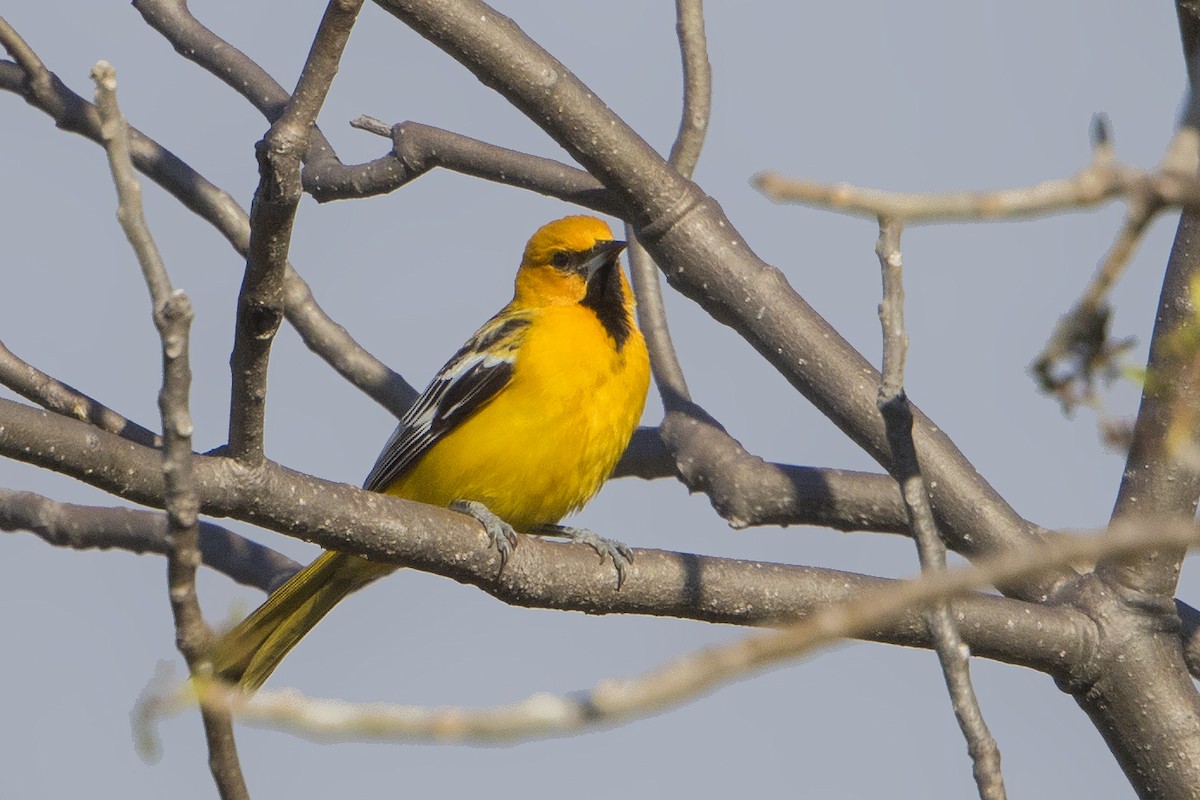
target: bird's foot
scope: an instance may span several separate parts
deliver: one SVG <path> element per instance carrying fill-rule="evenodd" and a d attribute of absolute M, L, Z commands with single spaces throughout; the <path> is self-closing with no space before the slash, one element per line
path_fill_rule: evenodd
<path fill-rule="evenodd" d="M 629 547 L 620 541 L 604 538 L 589 530 L 553 524 L 539 526 L 534 532 L 539 534 L 564 538 L 590 546 L 597 552 L 602 562 L 607 557 L 611 559 L 616 571 L 618 590 L 623 585 L 626 575 L 626 569 L 633 563 L 633 552 Z"/>
<path fill-rule="evenodd" d="M 480 522 L 486 530 L 491 546 L 495 548 L 500 556 L 501 571 L 506 564 L 518 541 L 516 532 L 512 526 L 489 509 L 484 503 L 470 500 L 457 500 L 450 505 L 450 509 L 467 515 Z"/>

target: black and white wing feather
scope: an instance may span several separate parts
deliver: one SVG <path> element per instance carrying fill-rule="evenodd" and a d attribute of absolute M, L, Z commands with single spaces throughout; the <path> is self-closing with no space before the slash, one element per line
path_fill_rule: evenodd
<path fill-rule="evenodd" d="M 388 486 L 403 475 L 438 441 L 485 405 L 510 381 L 518 348 L 531 320 L 526 314 L 505 310 L 491 319 L 442 368 L 402 418 L 364 483 L 364 489 L 384 492 Z"/>

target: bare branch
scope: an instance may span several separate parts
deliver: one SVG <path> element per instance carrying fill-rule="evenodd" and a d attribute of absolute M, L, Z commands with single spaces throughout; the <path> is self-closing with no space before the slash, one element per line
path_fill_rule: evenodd
<path fill-rule="evenodd" d="M 284 311 L 284 278 L 295 215 L 301 195 L 300 168 L 315 121 L 334 78 L 343 51 L 363 0 L 331 0 L 323 17 L 296 88 L 279 117 L 256 148 L 261 176 L 251 209 L 249 248 L 243 282 L 240 290 L 231 369 L 233 377 L 230 406 L 229 451 L 236 459 L 256 465 L 263 459 L 263 436 L 269 352 Z"/>
<path fill-rule="evenodd" d="M 1200 695 L 1188 674 L 1179 636 L 1179 612 L 1171 599 L 1185 550 L 1181 543 L 1155 542 L 1147 529 L 1141 531 L 1148 545 L 1129 559 L 1105 557 L 1092 573 L 1078 578 L 1066 595 L 1071 605 L 1087 614 L 1098 626 L 1097 650 L 1083 668 L 1059 680 L 1094 723 L 1142 798 L 1188 797 L 1200 783 Z M 1184 209 L 1167 266 L 1150 347 L 1148 375 L 1113 516 L 1112 528 L 1149 514 L 1192 524 L 1200 491 L 1200 474 L 1167 444 L 1173 397 L 1181 397 L 1192 411 L 1200 408 L 1200 394 L 1177 349 L 1168 345 L 1182 322 L 1195 313 L 1188 284 L 1200 274 L 1200 251 L 1196 246 L 1200 216 L 1192 207 Z M 1200 118 L 1196 105 L 1200 97 L 1200 20 L 1195 2 L 1180 0 L 1176 4 L 1191 88 L 1182 134 Z M 1190 147 L 1188 175 L 1194 181 L 1196 169 L 1195 146 Z"/>
<path fill-rule="evenodd" d="M 917 579 L 897 582 L 827 605 L 804 619 L 775 632 L 747 637 L 682 656 L 633 679 L 606 679 L 588 691 L 561 695 L 538 694 L 516 704 L 477 709 L 353 704 L 334 700 L 310 700 L 292 692 L 261 691 L 252 697 L 209 684 L 200 688 L 206 702 L 220 703 L 243 721 L 314 738 L 493 743 L 561 735 L 659 712 L 691 700 L 718 687 L 844 639 L 857 637 L 882 624 L 967 595 L 973 588 L 1018 581 L 1026 574 L 1105 556 L 1119 559 L 1140 552 L 1148 543 L 1193 546 L 1200 542 L 1200 531 L 1193 524 L 1174 522 L 1163 525 L 1118 524 L 1102 536 L 1065 536 L 1022 552 L 1011 552 L 980 562 L 978 566 L 925 574 Z M 176 695 L 148 698 L 149 723 L 156 716 L 179 712 L 195 702 L 190 696 Z"/>
<path fill-rule="evenodd" d="M 1200 388 L 1189 365 L 1194 356 L 1171 339 L 1198 317 L 1191 287 L 1200 276 L 1200 251 L 1195 242 L 1200 225 L 1200 209 L 1186 207 L 1180 217 L 1174 243 L 1167 265 L 1152 334 L 1146 370 L 1147 375 L 1126 464 L 1113 514 L 1114 520 L 1133 514 L 1177 515 L 1193 519 L 1200 496 L 1200 471 L 1168 441 L 1173 415 L 1185 408 L 1189 416 L 1200 413 Z M 1149 551 L 1139 563 L 1098 564 L 1096 572 L 1105 582 L 1116 582 L 1128 589 L 1167 599 L 1174 594 L 1184 553 L 1179 550 L 1173 552 Z M 1194 180 L 1200 180 L 1197 170 L 1200 151 L 1200 130 L 1185 124 L 1174 137 L 1173 146 L 1164 162 Z M 1200 50 L 1200 26 L 1180 2 L 1179 15 L 1192 88 L 1184 121 L 1196 115 L 1195 107 L 1200 103 L 1200 75 L 1193 71 L 1192 61 Z"/>
<path fill-rule="evenodd" d="M 684 448 L 678 464 L 667 448 L 661 428 L 643 427 L 637 430 L 611 477 L 636 477 L 649 480 L 676 476 L 692 492 L 704 492 L 709 498 L 715 511 L 735 528 L 768 525 L 815 525 L 842 531 L 867 531 L 909 535 L 908 521 L 896 482 L 891 475 L 767 462 L 745 451 L 717 421 L 694 404 L 685 416 L 672 419 L 692 430 L 679 436 Z"/>
<path fill-rule="evenodd" d="M 169 542 L 167 565 L 169 595 L 175 624 L 177 645 L 192 674 L 206 677 L 212 671 L 206 657 L 211 633 L 203 618 L 196 593 L 195 574 L 200 561 L 198 516 L 199 498 L 192 469 L 192 423 L 188 401 L 191 379 L 189 360 L 189 328 L 193 316 L 190 300 L 182 291 L 174 291 L 143 214 L 140 189 L 130 156 L 127 127 L 116 102 L 116 72 L 103 60 L 92 69 L 102 133 L 118 196 L 118 219 L 139 260 L 152 300 L 154 320 L 162 341 L 163 379 L 159 400 L 163 429 L 162 471 Z M 210 769 L 222 800 L 249 800 L 238 758 L 228 710 L 204 705 L 201 710 L 208 745 Z"/>
<path fill-rule="evenodd" d="M 664 419 L 658 436 L 675 449 L 671 467 L 689 490 L 705 493 L 718 514 L 734 528 L 768 525 L 806 524 L 824 526 L 843 531 L 865 530 L 909 535 L 908 523 L 897 485 L 889 475 L 769 463 L 745 450 L 719 423 L 696 404 L 680 400 Z"/>
<path fill-rule="evenodd" d="M 667 159 L 682 175 L 690 177 L 698 161 L 708 126 L 711 110 L 712 74 L 708 59 L 702 0 L 676 0 L 676 25 L 682 61 L 684 93 L 683 111 L 677 136 Z"/>
<path fill-rule="evenodd" d="M 645 337 L 650 356 L 653 378 L 669 414 L 681 400 L 691 400 L 685 378 L 671 339 L 656 265 L 638 241 L 633 227 L 626 224 L 626 235 L 632 283 L 637 300 L 638 325 Z"/>
<path fill-rule="evenodd" d="M 1147 226 L 1167 205 L 1167 200 L 1161 193 L 1133 191 L 1128 196 L 1128 209 L 1123 225 L 1082 298 L 1084 304 L 1097 308 L 1108 295 L 1123 271 Z M 1179 180 L 1196 179 L 1196 168 L 1200 145 L 1200 135 L 1194 128 L 1181 128 L 1172 138 L 1157 169 L 1157 173 L 1164 176 L 1172 176 Z"/>
<path fill-rule="evenodd" d="M 72 387 L 59 381 L 19 358 L 0 341 L 0 383 L 22 396 L 43 407 L 60 414 L 85 421 L 99 428 L 126 438 L 136 443 L 152 447 L 161 446 L 161 439 L 157 434 L 141 426 Z"/>
<path fill-rule="evenodd" d="M 86 506 L 59 502 L 32 492 L 0 489 L 0 531 L 29 531 L 51 545 L 79 550 L 115 549 L 137 554 L 150 553 L 166 556 L 170 549 L 166 517 L 161 513 L 127 508 Z M 241 584 L 269 592 L 297 571 L 301 565 L 284 555 L 210 522 L 200 521 L 198 546 L 203 564 Z"/>
<path fill-rule="evenodd" d="M 679 130 L 667 161 L 684 176 L 690 177 L 699 159 L 711 109 L 711 70 L 708 62 L 702 0 L 676 0 L 677 31 L 682 59 L 684 96 Z M 631 276 L 638 301 L 638 323 L 647 340 L 655 381 L 670 415 L 679 400 L 691 400 L 685 379 L 671 340 L 656 266 L 643 247 L 637 241 L 634 229 L 626 224 Z M 673 454 L 679 462 L 677 448 L 668 443 Z"/>
<path fill-rule="evenodd" d="M 109 63 L 102 61 L 93 66 L 91 76 L 96 86 L 96 104 L 100 117 L 100 136 L 105 146 L 118 198 L 117 219 L 137 258 L 150 294 L 155 315 L 165 306 L 173 293 L 163 260 L 145 221 L 140 188 L 131 159 L 127 125 L 117 105 L 116 94 L 116 71 Z M 175 335 L 182 335 L 184 340 L 174 342 L 171 351 L 176 352 L 186 341 L 186 332 L 174 331 Z M 190 436 L 190 421 L 182 424 L 184 436 Z M 179 434 L 164 430 L 164 438 Z M 164 352 L 168 343 L 164 339 Z M 186 384 L 184 395 L 186 403 Z"/>
<path fill-rule="evenodd" d="M 1101 136 L 1095 143 L 1091 161 L 1074 175 L 1025 187 L 996 191 L 975 192 L 901 193 L 855 187 L 848 184 L 829 184 L 787 179 L 773 173 L 761 173 L 752 179 L 752 184 L 772 200 L 795 203 L 868 217 L 884 216 L 901 220 L 905 225 L 968 221 L 993 221 L 1037 217 L 1066 211 L 1090 209 L 1122 197 L 1152 205 L 1179 207 L 1200 204 L 1200 182 L 1191 174 L 1179 171 L 1174 160 L 1165 160 L 1156 170 L 1146 171 L 1117 162 L 1109 138 Z"/>
<path fill-rule="evenodd" d="M 321 546 L 435 573 L 475 586 L 509 604 L 601 614 L 633 613 L 737 624 L 761 624 L 787 616 L 803 615 L 832 601 L 881 584 L 882 579 L 831 570 L 637 549 L 631 574 L 619 593 L 589 547 L 527 537 L 499 575 L 498 559 L 475 522 L 453 512 L 314 478 L 268 462 L 253 470 L 224 457 L 195 456 L 194 465 L 202 513 L 244 520 Z M 0 455 L 58 471 L 135 502 L 156 506 L 162 503 L 162 479 L 158 453 L 81 423 L 0 398 Z M 966 618 L 961 627 L 974 653 L 1052 673 L 1086 655 L 1090 622 L 1070 609 L 981 596 L 956 607 Z M 874 640 L 925 647 L 929 637 L 918 615 L 870 634 Z"/>
<path fill-rule="evenodd" d="M 411 121 L 390 125 L 365 115 L 352 120 L 350 126 L 392 139 L 392 151 L 387 155 L 361 166 L 335 169 L 327 164 L 305 167 L 304 188 L 319 202 L 389 193 L 438 167 L 501 184 L 532 191 L 619 218 L 625 211 L 596 179 L 584 171 L 561 162 L 497 146 L 453 132 Z"/>
<path fill-rule="evenodd" d="M 671 423 L 690 428 L 686 433 L 672 434 L 682 443 L 678 463 L 664 443 L 665 434 L 659 428 L 639 427 L 611 477 L 636 477 L 649 480 L 676 476 L 690 491 L 706 493 L 718 515 L 737 528 L 767 525 L 814 525 L 842 531 L 865 531 L 910 535 L 907 517 L 896 482 L 891 475 L 767 462 L 749 453 L 700 407 L 693 404 L 684 416 L 672 417 Z"/>
<path fill-rule="evenodd" d="M 880 232 L 876 250 L 881 266 L 883 293 L 879 314 L 883 335 L 883 362 L 878 402 L 892 452 L 893 472 L 899 484 L 918 550 L 922 572 L 927 576 L 946 572 L 946 551 L 936 525 L 912 436 L 912 414 L 904 389 L 904 371 L 908 342 L 904 321 L 904 296 L 900 242 L 903 225 L 898 220 L 880 217 Z M 986 724 L 972 685 L 969 669 L 969 651 L 958 632 L 948 601 L 929 605 L 923 614 L 942 668 L 956 718 L 966 740 L 980 797 L 984 800 L 1003 800 L 1006 796 L 1000 765 L 1000 751 Z"/>
<path fill-rule="evenodd" d="M 1110 311 L 1107 299 L 1112 288 L 1123 273 L 1133 253 L 1149 225 L 1167 206 L 1162 196 L 1155 193 L 1134 190 L 1129 193 L 1126 217 L 1113 242 L 1079 301 L 1057 323 L 1047 343 L 1031 369 L 1043 391 L 1057 395 L 1064 408 L 1069 410 L 1079 403 L 1092 401 L 1097 374 L 1112 376 L 1117 372 L 1116 357 L 1133 346 L 1133 340 L 1114 341 L 1109 338 L 1108 326 Z M 1156 173 L 1180 178 L 1195 173 L 1200 138 L 1194 129 L 1182 128 L 1172 139 Z M 1095 124 L 1098 140 L 1107 142 L 1106 126 L 1101 116 Z"/>
<path fill-rule="evenodd" d="M 26 85 L 21 92 L 33 101 L 45 103 L 50 102 L 54 92 L 51 74 L 34 51 L 3 17 L 0 17 L 0 43 L 13 58 L 21 71 Z"/>

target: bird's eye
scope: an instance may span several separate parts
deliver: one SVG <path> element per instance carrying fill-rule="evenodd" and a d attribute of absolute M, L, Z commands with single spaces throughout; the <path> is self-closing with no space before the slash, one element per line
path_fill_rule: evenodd
<path fill-rule="evenodd" d="M 551 257 L 551 264 L 558 269 L 565 269 L 570 265 L 571 259 L 570 253 L 566 251 L 561 250 L 553 253 Z"/>

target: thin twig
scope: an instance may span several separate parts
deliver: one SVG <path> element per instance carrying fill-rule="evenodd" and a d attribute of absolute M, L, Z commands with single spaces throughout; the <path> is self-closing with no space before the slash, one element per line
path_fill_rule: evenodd
<path fill-rule="evenodd" d="M 162 469 L 170 545 L 167 561 L 169 595 L 176 629 L 176 643 L 192 675 L 206 677 L 211 668 L 206 656 L 211 633 L 203 618 L 196 593 L 195 576 L 200 561 L 198 520 L 199 498 L 192 468 L 191 421 L 188 398 L 191 380 L 188 335 L 193 313 L 187 294 L 172 289 L 163 261 L 147 226 L 142 209 L 141 192 L 131 160 L 126 123 L 117 106 L 115 69 L 101 60 L 92 70 L 103 136 L 118 197 L 118 219 L 135 252 L 151 295 L 154 321 L 162 341 L 163 383 L 159 398 L 163 429 Z M 222 800 L 248 800 L 248 793 L 239 763 L 228 710 L 206 706 L 201 709 L 209 752 L 209 765 Z"/>
<path fill-rule="evenodd" d="M 1031 369 L 1043 391 L 1058 396 L 1066 410 L 1091 399 L 1097 373 L 1112 373 L 1114 357 L 1128 349 L 1132 342 L 1109 340 L 1107 294 L 1123 272 L 1147 227 L 1165 208 L 1194 207 L 1200 203 L 1200 181 L 1195 174 L 1197 131 L 1186 127 L 1179 130 L 1167 146 L 1165 155 L 1155 169 L 1147 172 L 1116 161 L 1106 119 L 1098 114 L 1092 125 L 1093 154 L 1090 163 L 1072 176 L 1021 188 L 990 192 L 958 192 L 909 194 L 785 179 L 773 173 L 758 174 L 751 182 L 765 194 L 778 202 L 794 202 L 850 213 L 893 218 L 909 225 L 919 223 L 1001 220 L 1039 216 L 1094 207 L 1123 196 L 1129 202 L 1125 220 L 1078 304 L 1060 319 Z"/>
<path fill-rule="evenodd" d="M 700 156 L 711 110 L 711 69 L 708 63 L 702 0 L 676 0 L 676 28 L 680 47 L 683 76 L 683 99 L 680 126 L 669 156 L 669 163 L 685 176 L 690 177 Z M 631 276 L 638 301 L 637 311 L 639 326 L 647 340 L 655 382 L 669 414 L 682 401 L 690 400 L 690 394 L 670 336 L 657 266 L 637 240 L 633 227 L 626 223 Z"/>
<path fill-rule="evenodd" d="M 371 196 L 393 192 L 437 167 L 500 184 L 535 192 L 612 216 L 625 217 L 625 208 L 589 173 L 556 160 L 527 154 L 436 127 L 410 121 L 390 125 L 370 116 L 362 115 L 349 122 L 352 127 L 389 138 L 393 144 L 389 154 L 359 166 L 307 165 L 303 176 L 305 188 L 318 202 Z"/>
<path fill-rule="evenodd" d="M 765 524 L 784 525 L 806 516 L 818 525 L 833 522 L 834 528 L 846 529 L 824 513 L 832 509 L 836 486 L 850 488 L 844 477 L 827 471 L 809 472 L 801 468 L 770 464 L 750 453 L 698 404 L 693 403 L 669 333 L 658 269 L 627 223 L 631 275 L 638 302 L 638 321 L 648 343 L 655 381 L 666 411 L 656 436 L 668 455 L 662 460 L 690 490 L 705 492 L 718 514 L 736 528 Z M 684 99 L 679 129 L 668 162 L 685 177 L 691 177 L 701 152 L 711 108 L 711 70 L 708 60 L 701 0 L 676 0 L 677 28 L 683 66 Z M 893 482 L 881 476 L 873 476 L 871 495 L 883 503 L 871 507 L 857 506 L 874 520 L 883 508 L 898 512 L 888 527 L 893 532 L 907 533 L 907 523 Z M 854 489 L 866 489 L 866 482 L 855 484 Z M 809 517 L 814 511 L 822 520 Z"/>
<path fill-rule="evenodd" d="M 883 295 L 879 310 L 883 339 L 883 361 L 878 400 L 892 454 L 892 471 L 900 485 L 924 575 L 944 573 L 946 569 L 946 549 L 937 528 L 912 435 L 912 413 L 904 388 L 904 371 L 908 342 L 904 321 L 904 296 L 900 242 L 903 225 L 898 220 L 881 217 L 879 221 L 880 232 L 876 252 L 881 266 Z M 974 777 L 982 800 L 1002 800 L 1006 797 L 1000 765 L 1000 751 L 987 726 L 972 685 L 969 668 L 969 650 L 962 640 L 947 601 L 930 605 L 923 615 L 942 668 L 954 712 L 966 741 L 973 766 Z"/>
<path fill-rule="evenodd" d="M 790 179 L 768 172 L 755 175 L 750 182 L 771 199 L 779 202 L 794 203 L 867 217 L 885 216 L 898 219 L 907 225 L 967 221 L 993 221 L 1035 217 L 1067 211 L 1089 209 L 1121 197 L 1155 198 L 1163 205 L 1173 207 L 1200 205 L 1200 182 L 1173 158 L 1164 159 L 1156 169 L 1148 171 L 1117 162 L 1105 123 L 1098 121 L 1093 124 L 1093 148 L 1091 161 L 1076 173 L 1065 178 L 1049 180 L 1031 186 L 995 191 L 965 191 L 922 193 L 902 193 L 857 187 L 849 184 L 830 184 Z"/>
<path fill-rule="evenodd" d="M 689 490 L 706 492 L 716 511 L 736 529 L 756 524 L 780 524 L 796 510 L 802 515 L 822 505 L 806 503 L 796 470 L 778 469 L 745 450 L 713 417 L 691 399 L 686 380 L 670 336 L 658 268 L 636 236 L 634 227 L 626 224 L 631 276 L 638 302 L 638 323 L 646 338 L 655 382 L 666 410 L 657 435 L 668 455 L 667 463 Z M 683 99 L 680 125 L 668 161 L 683 176 L 691 177 L 700 155 L 711 109 L 711 69 L 708 61 L 702 0 L 676 0 L 677 30 L 683 67 Z M 819 482 L 806 484 L 822 493 L 829 487 Z M 891 486 L 882 489 L 890 496 Z"/>
<path fill-rule="evenodd" d="M 260 691 L 252 697 L 207 683 L 199 688 L 206 702 L 219 703 L 233 711 L 240 721 L 286 731 L 312 738 L 487 743 L 559 736 L 659 712 L 694 699 L 724 684 L 808 654 L 821 647 L 856 636 L 890 621 L 966 595 L 975 588 L 1016 581 L 1031 574 L 1060 569 L 1073 562 L 1106 558 L 1125 559 L 1155 546 L 1194 546 L 1200 542 L 1200 530 L 1190 522 L 1143 520 L 1138 524 L 1127 520 L 1099 536 L 1066 536 L 1023 550 L 1014 550 L 980 561 L 978 565 L 924 575 L 821 607 L 803 620 L 771 633 L 751 636 L 682 656 L 632 679 L 607 679 L 589 690 L 562 695 L 540 694 L 515 704 L 486 708 L 434 708 L 307 699 L 294 692 Z M 151 727 L 157 719 L 195 706 L 195 697 L 184 691 L 143 697 L 138 723 Z"/>
<path fill-rule="evenodd" d="M 683 372 L 671 340 L 657 268 L 650 256 L 638 241 L 632 226 L 626 224 L 625 229 L 632 282 L 637 301 L 638 325 L 646 339 L 654 379 L 668 413 L 675 409 L 679 402 L 691 399 Z"/>
<path fill-rule="evenodd" d="M 1139 197 L 1130 201 L 1124 220 L 1109 249 L 1102 259 L 1095 274 L 1081 297 L 1080 304 L 1090 309 L 1099 308 L 1105 301 L 1112 288 L 1123 273 L 1132 255 L 1149 224 L 1163 207 L 1155 202 L 1143 202 Z"/>
<path fill-rule="evenodd" d="M 699 160 L 711 113 L 712 77 L 711 66 L 708 59 L 702 0 L 676 0 L 676 26 L 681 56 L 684 92 L 683 107 L 679 129 L 667 161 L 683 175 L 691 177 Z"/>
<path fill-rule="evenodd" d="M 267 374 L 271 345 L 284 313 L 284 278 L 295 215 L 302 192 L 300 176 L 301 159 L 307 151 L 313 126 L 337 71 L 338 63 L 364 0 L 331 0 L 323 17 L 296 88 L 279 117 L 256 148 L 259 161 L 260 180 L 251 209 L 249 250 L 239 298 L 233 352 L 231 359 L 232 381 L 229 427 L 229 450 L 231 457 L 254 465 L 262 461 Z"/>
<path fill-rule="evenodd" d="M 404 186 L 435 168 L 439 168 L 552 197 L 608 215 L 622 217 L 625 209 L 595 178 L 585 171 L 557 160 L 532 155 L 419 122 L 405 121 L 389 126 L 371 117 L 360 116 L 351 122 L 351 126 L 379 134 L 385 127 L 392 143 L 391 152 L 366 164 L 334 170 L 329 165 L 305 170 L 305 188 L 319 202 L 389 193 Z"/>
<path fill-rule="evenodd" d="M 156 447 L 161 446 L 161 437 L 74 388 L 56 379 L 21 359 L 0 342 L 0 383 L 20 395 L 42 407 L 60 414 L 84 421 L 141 445 Z"/>
<path fill-rule="evenodd" d="M 393 126 L 369 115 L 360 115 L 348 123 L 353 128 L 361 130 L 386 138 L 391 138 Z"/>
<path fill-rule="evenodd" d="M 54 94 L 51 75 L 36 53 L 4 18 L 0 16 L 0 43 L 21 68 L 25 76 L 32 97 L 45 104 Z"/>
<path fill-rule="evenodd" d="M 150 553 L 166 556 L 172 550 L 167 521 L 163 513 L 129 508 L 88 506 L 60 502 L 32 492 L 0 489 L 0 531 L 29 531 L 51 545 L 79 550 L 114 549 L 137 554 Z M 200 521 L 198 546 L 203 564 L 241 584 L 269 592 L 300 569 L 301 565 L 283 554 L 241 536 L 228 529 L 206 521 Z"/>
<path fill-rule="evenodd" d="M 1111 377 L 1119 373 L 1116 358 L 1133 346 L 1133 339 L 1110 340 L 1108 327 L 1111 311 L 1107 299 L 1112 288 L 1123 274 L 1150 223 L 1170 205 L 1164 195 L 1156 190 L 1154 180 L 1133 181 L 1127 194 L 1128 206 L 1122 225 L 1076 305 L 1060 318 L 1031 369 L 1042 391 L 1057 396 L 1064 409 L 1070 411 L 1078 404 L 1092 401 L 1097 377 Z M 1166 180 L 1194 179 L 1200 138 L 1194 129 L 1181 128 L 1172 138 L 1154 174 Z M 1093 123 L 1093 135 L 1098 147 L 1108 147 L 1107 124 L 1101 115 Z"/>
<path fill-rule="evenodd" d="M 719 423 L 696 405 L 684 416 L 671 418 L 690 428 L 686 435 L 678 434 L 681 446 L 676 457 L 667 447 L 665 439 L 675 436 L 655 427 L 639 427 L 611 477 L 636 477 L 648 480 L 676 477 L 690 490 L 707 495 L 715 511 L 733 527 L 813 525 L 844 531 L 866 531 L 909 535 L 907 516 L 894 478 L 886 474 L 768 462 L 746 451 Z"/>

